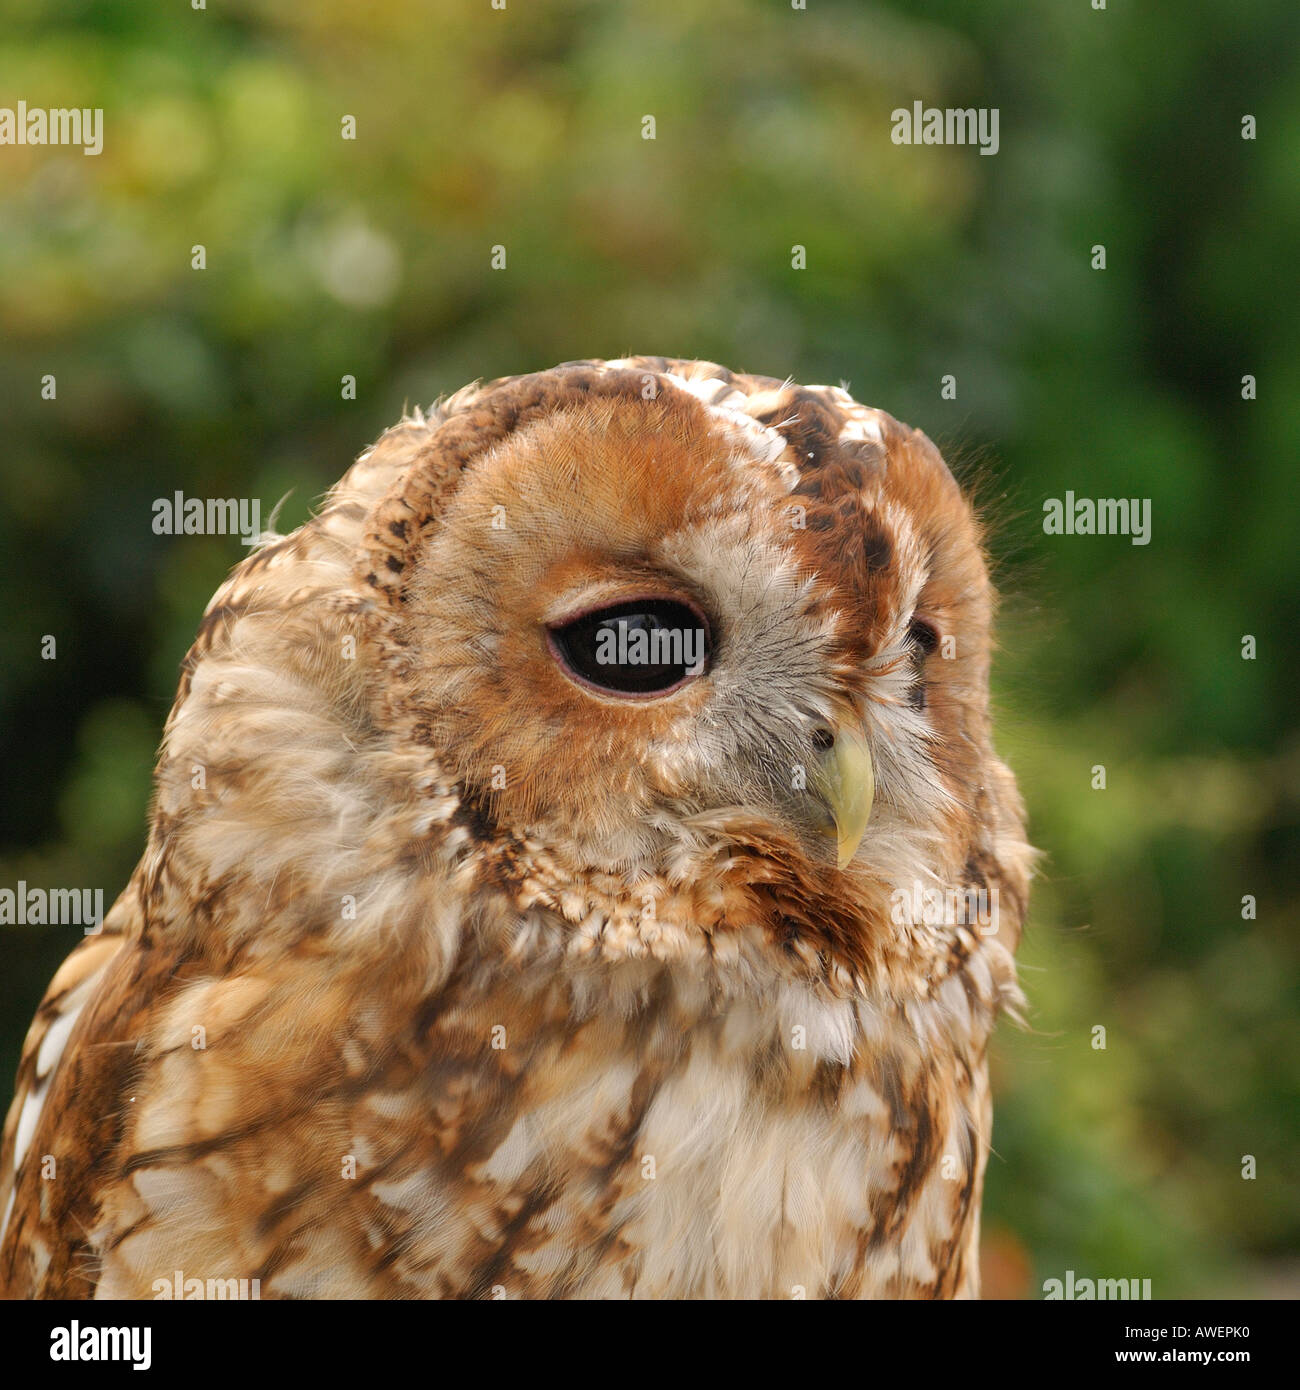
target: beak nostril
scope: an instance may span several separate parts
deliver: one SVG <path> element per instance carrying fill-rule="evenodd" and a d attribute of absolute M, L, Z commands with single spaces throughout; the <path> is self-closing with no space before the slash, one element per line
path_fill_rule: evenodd
<path fill-rule="evenodd" d="M 814 731 L 812 739 L 814 749 L 820 753 L 825 753 L 833 747 L 835 740 L 835 735 L 829 728 L 821 727 Z"/>

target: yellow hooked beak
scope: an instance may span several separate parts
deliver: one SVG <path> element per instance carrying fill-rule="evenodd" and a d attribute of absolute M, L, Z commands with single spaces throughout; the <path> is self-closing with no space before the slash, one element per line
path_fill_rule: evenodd
<path fill-rule="evenodd" d="M 853 857 L 865 833 L 874 799 L 874 769 L 867 741 L 861 731 L 851 728 L 839 729 L 832 746 L 818 757 L 818 787 L 833 817 L 834 828 L 828 827 L 826 832 L 837 840 L 837 867 L 844 868 Z"/>

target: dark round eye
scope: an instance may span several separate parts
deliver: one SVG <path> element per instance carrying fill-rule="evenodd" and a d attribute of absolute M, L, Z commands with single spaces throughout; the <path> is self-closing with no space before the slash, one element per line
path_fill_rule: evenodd
<path fill-rule="evenodd" d="M 914 618 L 909 625 L 909 637 L 918 646 L 922 653 L 928 655 L 936 649 L 939 639 L 937 630 L 930 622 L 919 618 Z"/>
<path fill-rule="evenodd" d="M 550 648 L 567 673 L 581 683 L 612 694 L 643 697 L 666 694 L 706 670 L 711 653 L 710 628 L 700 611 L 679 601 L 664 599 L 636 599 L 580 615 L 571 621 L 547 629 Z"/>

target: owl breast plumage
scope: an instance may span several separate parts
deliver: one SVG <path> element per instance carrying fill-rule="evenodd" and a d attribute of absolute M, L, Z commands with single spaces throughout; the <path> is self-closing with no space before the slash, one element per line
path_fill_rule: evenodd
<path fill-rule="evenodd" d="M 582 362 L 469 388 L 394 427 L 356 461 L 310 523 L 266 543 L 234 570 L 204 613 L 164 734 L 147 850 L 116 906 L 56 974 L 28 1036 L 0 1158 L 0 1292 L 13 1296 L 155 1298 L 195 1281 L 256 1280 L 261 1297 L 764 1298 L 969 1296 L 978 1292 L 978 1213 L 991 1124 L 986 1052 L 997 1014 L 1020 1000 L 1012 961 L 1025 910 L 1031 859 L 1016 784 L 991 747 L 988 689 L 992 593 L 973 512 L 929 440 L 836 388 L 804 388 L 695 361 Z"/>

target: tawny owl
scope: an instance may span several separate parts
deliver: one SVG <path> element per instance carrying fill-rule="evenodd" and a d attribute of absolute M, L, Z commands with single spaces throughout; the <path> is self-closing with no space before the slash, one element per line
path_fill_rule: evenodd
<path fill-rule="evenodd" d="M 695 361 L 582 362 L 468 389 L 389 430 L 346 474 L 315 519 L 241 562 L 207 608 L 164 733 L 148 847 L 126 891 L 55 976 L 26 1042 L 0 1163 L 0 1290 L 11 1296 L 147 1297 L 244 1278 L 265 1297 L 747 1298 L 968 1296 L 977 1293 L 979 1206 L 991 1124 L 986 1050 L 998 1012 L 1020 1000 L 1012 960 L 1026 905 L 1030 858 L 1016 784 L 991 747 L 988 696 L 992 594 L 973 513 L 929 440 L 836 388 L 796 386 Z"/>

